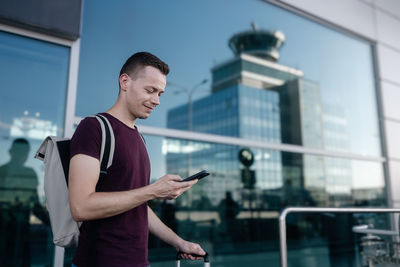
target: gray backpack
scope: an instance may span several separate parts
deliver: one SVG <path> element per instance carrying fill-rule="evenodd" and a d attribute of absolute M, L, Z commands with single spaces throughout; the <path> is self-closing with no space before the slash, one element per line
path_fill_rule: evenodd
<path fill-rule="evenodd" d="M 70 156 L 69 145 L 70 147 L 70 139 L 48 136 L 43 142 L 36 153 L 35 158 L 42 160 L 45 165 L 44 188 L 46 200 L 46 204 L 49 214 L 53 237 L 54 244 L 61 247 L 69 247 L 78 245 L 80 223 L 73 220 L 71 213 L 69 204 L 68 185 L 68 179 Z M 101 166 L 100 176 L 101 180 L 107 173 L 107 169 L 111 166 L 113 158 L 115 145 L 115 140 L 113 131 L 111 125 L 105 116 L 98 114 L 94 117 L 100 122 L 102 133 L 102 139 L 100 159 Z M 95 190 L 98 191 L 98 185 Z"/>

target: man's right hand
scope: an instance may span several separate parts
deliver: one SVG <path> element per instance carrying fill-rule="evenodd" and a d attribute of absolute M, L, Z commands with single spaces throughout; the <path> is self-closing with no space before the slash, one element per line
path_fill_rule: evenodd
<path fill-rule="evenodd" d="M 179 182 L 183 179 L 181 177 L 177 175 L 167 174 L 158 179 L 157 181 L 150 185 L 151 186 L 153 191 L 156 198 L 165 199 L 174 199 L 176 198 L 189 189 L 195 184 L 196 184 L 198 180 L 194 180 L 186 182 Z"/>

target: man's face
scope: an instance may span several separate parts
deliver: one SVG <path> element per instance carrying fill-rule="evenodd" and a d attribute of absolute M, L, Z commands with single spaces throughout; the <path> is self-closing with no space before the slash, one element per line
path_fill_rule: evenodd
<path fill-rule="evenodd" d="M 147 67 L 142 68 L 135 73 L 135 77 L 132 78 L 126 74 L 121 75 L 123 83 L 121 87 L 121 90 L 125 91 L 126 97 L 126 105 L 129 112 L 135 119 L 139 118 L 144 119 L 148 118 L 154 108 L 160 104 L 160 97 L 165 90 L 166 82 L 166 77 L 156 68 L 149 66 L 145 66 Z M 122 77 L 124 75 L 127 77 Z"/>

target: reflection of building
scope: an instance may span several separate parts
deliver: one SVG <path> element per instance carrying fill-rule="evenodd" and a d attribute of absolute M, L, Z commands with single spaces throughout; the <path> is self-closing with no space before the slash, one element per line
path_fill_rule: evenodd
<path fill-rule="evenodd" d="M 235 54 L 234 58 L 212 68 L 212 94 L 191 103 L 171 109 L 168 113 L 168 128 L 187 130 L 189 118 L 187 105 L 192 103 L 193 111 L 193 131 L 239 137 L 254 140 L 292 144 L 319 149 L 325 148 L 325 140 L 323 129 L 324 118 L 322 106 L 320 85 L 314 82 L 302 79 L 303 71 L 276 63 L 279 56 L 279 50 L 285 38 L 282 33 L 254 29 L 236 34 L 229 40 L 229 45 Z M 269 192 L 274 189 L 283 188 L 283 184 L 289 184 L 296 190 L 307 190 L 318 204 L 327 204 L 326 168 L 332 169 L 323 157 L 254 149 L 256 161 L 253 167 L 257 179 L 256 188 Z M 215 174 L 213 179 L 204 179 L 196 188 L 201 194 L 209 197 L 214 204 L 224 197 L 226 191 L 234 191 L 242 187 L 240 176 L 240 164 L 237 157 L 240 148 L 232 146 L 213 145 L 200 151 L 184 154 L 167 152 L 167 164 L 168 172 L 177 172 L 185 176 L 187 168 L 192 174 L 195 170 L 206 169 Z M 182 147 L 191 146 L 188 141 L 175 141 Z M 350 190 L 349 184 L 344 184 Z"/>
<path fill-rule="evenodd" d="M 217 92 L 211 95 L 194 102 L 193 122 L 193 130 L 207 133 L 256 138 L 260 140 L 267 140 L 271 142 L 280 142 L 280 127 L 278 103 L 278 95 L 274 92 L 265 92 L 238 84 Z M 167 164 L 168 172 L 177 172 L 184 176 L 188 167 L 194 170 L 207 169 L 213 173 L 212 177 L 203 180 L 192 190 L 199 190 L 200 195 L 207 195 L 213 204 L 218 203 L 225 195 L 225 191 L 233 191 L 241 187 L 240 172 L 240 165 L 237 157 L 240 147 L 221 145 L 204 146 L 201 150 L 195 151 L 191 148 L 196 142 L 166 140 L 167 143 L 176 142 L 183 148 L 188 147 L 186 151 L 194 151 L 190 154 L 174 153 L 170 150 L 167 151 Z M 281 168 L 280 153 L 276 151 L 268 152 L 259 150 L 254 152 L 257 160 L 263 158 L 256 163 L 258 181 L 256 186 L 266 188 L 273 186 L 277 187 L 281 185 Z M 168 114 L 168 127 L 183 129 L 187 129 L 187 119 L 186 106 L 182 106 L 172 110 Z M 269 120 L 261 119 L 266 116 Z M 254 102 L 257 107 L 253 108 Z"/>
<path fill-rule="evenodd" d="M 301 145 L 306 147 L 322 149 L 324 145 L 322 126 L 322 108 L 320 87 L 317 83 L 301 79 L 296 79 L 287 82 L 280 86 L 274 87 L 273 90 L 279 92 L 280 101 L 281 125 L 282 142 L 297 145 Z M 285 184 L 289 179 L 292 186 L 299 189 L 305 188 L 311 192 L 316 201 L 323 202 L 326 198 L 324 184 L 324 159 L 320 156 L 303 155 L 291 153 L 282 153 L 282 160 Z"/>
<path fill-rule="evenodd" d="M 326 189 L 330 196 L 329 199 L 329 204 L 333 206 L 337 206 L 345 204 L 349 205 L 355 201 L 355 197 L 352 193 L 352 170 L 351 163 L 349 160 L 338 158 L 325 158 Z M 347 151 L 350 145 L 350 142 L 348 130 L 348 124 L 343 108 L 336 106 L 328 105 L 324 105 L 323 113 L 324 137 L 325 149 L 333 151 Z"/>
<path fill-rule="evenodd" d="M 13 137 L 25 137 L 33 139 L 37 139 L 41 140 L 50 135 L 54 136 L 58 136 L 58 127 L 50 121 L 41 120 L 37 118 L 31 117 L 22 117 L 13 119 L 13 124 L 11 125 L 10 134 Z"/>
<path fill-rule="evenodd" d="M 382 205 L 381 203 L 384 201 L 385 197 L 385 193 L 383 188 L 368 188 L 364 189 L 353 189 L 352 192 L 351 191 L 353 203 L 360 205 L 378 206 Z"/>

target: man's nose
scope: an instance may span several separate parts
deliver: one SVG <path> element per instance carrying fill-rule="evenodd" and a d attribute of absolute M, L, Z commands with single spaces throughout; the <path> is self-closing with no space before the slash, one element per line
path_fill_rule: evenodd
<path fill-rule="evenodd" d="M 156 96 L 152 98 L 152 104 L 156 106 L 160 104 L 159 97 L 157 94 Z"/>

